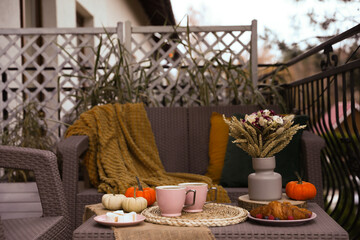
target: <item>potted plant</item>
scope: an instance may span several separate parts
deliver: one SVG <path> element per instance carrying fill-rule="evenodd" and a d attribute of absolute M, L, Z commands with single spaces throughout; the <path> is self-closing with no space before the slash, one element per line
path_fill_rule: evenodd
<path fill-rule="evenodd" d="M 279 173 L 273 172 L 276 164 L 274 155 L 279 152 L 287 146 L 297 131 L 306 127 L 306 125 L 293 124 L 294 115 L 284 115 L 286 116 L 277 115 L 271 110 L 264 109 L 245 116 L 245 119 L 238 119 L 234 116 L 229 120 L 223 117 L 225 122 L 229 125 L 229 135 L 236 139 L 232 142 L 246 152 L 252 157 L 252 166 L 256 173 L 251 173 L 248 178 L 249 199 L 263 201 L 282 199 L 282 179 Z"/>

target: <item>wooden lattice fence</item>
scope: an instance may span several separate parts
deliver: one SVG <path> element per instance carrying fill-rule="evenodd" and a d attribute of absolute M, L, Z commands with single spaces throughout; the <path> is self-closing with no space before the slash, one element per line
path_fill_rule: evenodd
<path fill-rule="evenodd" d="M 67 127 L 61 123 L 67 122 L 67 118 L 79 101 L 79 95 L 87 87 L 92 84 L 86 76 L 90 73 L 96 75 L 104 75 L 109 67 L 104 64 L 113 65 L 118 64 L 119 56 L 111 50 L 112 44 L 116 43 L 118 38 L 128 53 L 128 59 L 130 72 L 138 82 L 134 85 L 140 85 L 144 72 L 149 80 L 146 84 L 146 104 L 150 106 L 184 106 L 226 104 L 234 102 L 250 101 L 243 96 L 239 97 L 239 93 L 246 93 L 248 87 L 257 86 L 257 24 L 255 19 L 251 25 L 243 26 L 199 27 L 173 27 L 169 26 L 159 27 L 150 26 L 144 27 L 134 27 L 128 22 L 119 24 L 113 28 L 65 28 L 51 29 L 47 28 L 37 29 L 0 29 L 0 95 L 0 116 L 2 129 L 12 123 L 25 106 L 31 102 L 36 102 L 38 110 L 42 112 L 47 120 L 49 132 L 55 140 L 59 139 Z M 100 43 L 102 47 L 100 52 L 96 51 Z M 139 101 L 138 97 L 130 101 Z"/>

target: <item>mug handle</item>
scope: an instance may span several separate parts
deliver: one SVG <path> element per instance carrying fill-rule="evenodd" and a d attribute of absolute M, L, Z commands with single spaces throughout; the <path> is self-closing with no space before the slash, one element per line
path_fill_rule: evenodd
<path fill-rule="evenodd" d="M 183 206 L 185 207 L 189 207 L 194 205 L 195 204 L 196 194 L 196 190 L 191 189 L 187 191 L 186 194 L 186 196 L 189 192 L 193 192 L 194 193 L 193 198 L 193 203 L 191 204 L 187 204 Z"/>
<path fill-rule="evenodd" d="M 213 201 L 206 201 L 205 204 L 210 203 L 216 202 L 217 200 L 217 187 L 212 187 L 209 189 L 208 190 L 209 193 L 212 189 L 213 190 L 215 191 L 215 196 Z"/>

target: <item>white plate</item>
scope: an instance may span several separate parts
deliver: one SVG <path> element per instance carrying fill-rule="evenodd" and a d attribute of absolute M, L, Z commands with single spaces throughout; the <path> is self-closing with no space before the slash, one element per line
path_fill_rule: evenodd
<path fill-rule="evenodd" d="M 267 225 L 280 226 L 287 226 L 298 225 L 303 224 L 312 220 L 316 218 L 316 213 L 312 212 L 312 216 L 310 218 L 294 220 L 272 220 L 256 218 L 250 215 L 250 213 L 248 214 L 248 218 L 251 220 L 261 224 Z"/>
<path fill-rule="evenodd" d="M 101 215 L 94 217 L 94 220 L 99 223 L 103 225 L 110 226 L 120 227 L 123 226 L 129 226 L 139 224 L 139 223 L 144 221 L 145 219 L 144 215 L 136 214 L 136 220 L 131 222 L 120 222 L 106 221 L 106 215 Z"/>

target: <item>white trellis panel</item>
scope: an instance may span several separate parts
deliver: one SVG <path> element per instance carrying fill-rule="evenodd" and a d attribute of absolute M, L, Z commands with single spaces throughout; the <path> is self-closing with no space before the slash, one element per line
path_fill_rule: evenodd
<path fill-rule="evenodd" d="M 105 50 L 101 52 L 100 59 L 107 57 L 106 46 L 110 45 L 109 39 L 119 38 L 131 54 L 134 67 L 144 67 L 147 73 L 156 76 L 156 80 L 151 82 L 147 91 L 153 100 L 154 105 L 167 106 L 189 106 L 202 104 L 200 95 L 203 90 L 194 82 L 202 80 L 202 83 L 214 81 L 214 76 L 219 73 L 213 65 L 209 67 L 207 73 L 202 76 L 194 72 L 199 65 L 204 67 L 216 57 L 219 61 L 228 62 L 231 58 L 232 64 L 248 71 L 255 86 L 257 82 L 257 49 L 256 20 L 249 26 L 193 27 L 179 27 L 175 28 L 167 26 L 159 27 L 132 27 L 129 22 L 121 23 L 115 28 L 80 28 L 0 29 L 0 129 L 15 120 L 16 113 L 20 111 L 27 104 L 34 101 L 38 103 L 39 110 L 45 113 L 46 119 L 54 121 L 48 121 L 49 129 L 55 140 L 61 137 L 66 128 L 61 122 L 66 122 L 70 113 L 78 101 L 77 97 L 79 88 L 90 84 L 84 79 L 78 77 L 84 75 L 85 71 L 93 72 L 96 51 L 91 50 L 96 47 L 102 38 Z M 233 94 L 229 91 L 226 77 L 221 76 L 216 84 L 216 92 L 213 92 L 206 104 L 228 104 Z"/>
<path fill-rule="evenodd" d="M 139 27 L 131 27 L 129 22 L 125 22 L 120 38 L 129 40 L 131 35 L 131 46 L 126 45 L 134 58 L 133 61 L 139 64 L 143 63 L 143 67 L 147 67 L 148 73 L 155 73 L 159 76 L 158 80 L 151 85 L 149 90 L 156 94 L 157 99 L 161 99 L 162 105 L 166 105 L 171 102 L 175 106 L 184 105 L 190 105 L 198 104 L 200 89 L 196 86 L 189 75 L 194 71 L 198 70 L 199 66 L 218 60 L 229 63 L 230 58 L 233 65 L 243 69 L 247 69 L 255 87 L 257 84 L 257 23 L 255 19 L 250 26 L 226 26 L 192 27 L 155 26 Z M 227 91 L 228 85 L 226 77 L 222 77 L 217 83 L 216 93 L 213 93 L 208 104 L 227 104 L 235 96 L 229 96 Z M 216 66 L 209 66 L 205 76 L 195 75 L 195 79 L 201 84 L 206 80 L 213 85 L 212 81 L 217 73 Z M 150 64 L 147 60 L 151 60 Z"/>

